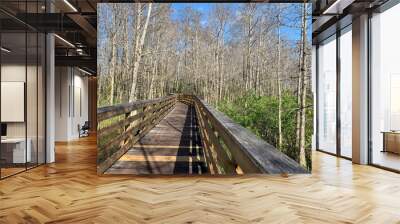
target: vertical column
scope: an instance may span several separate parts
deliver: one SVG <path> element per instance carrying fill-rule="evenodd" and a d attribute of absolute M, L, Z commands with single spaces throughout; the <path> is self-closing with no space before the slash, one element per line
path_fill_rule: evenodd
<path fill-rule="evenodd" d="M 368 62 L 369 64 L 368 54 L 368 15 L 364 14 L 352 20 L 353 21 L 352 48 L 353 51 L 352 56 L 352 61 L 353 65 L 352 70 L 352 96 L 353 94 L 352 104 L 352 159 L 354 163 L 361 164 L 368 164 L 368 84 L 369 69 Z"/>
<path fill-rule="evenodd" d="M 312 67 L 311 65 L 312 71 L 312 78 L 311 83 L 312 87 L 313 99 L 313 109 L 314 113 L 313 120 L 313 127 L 312 146 L 312 150 L 316 150 L 317 146 L 316 147 L 317 125 L 316 119 L 317 117 L 317 112 L 316 114 L 317 108 L 317 93 L 316 89 L 317 85 L 316 81 L 317 69 L 317 47 L 316 45 L 312 45 Z"/>
<path fill-rule="evenodd" d="M 55 147 L 54 143 L 55 129 L 55 46 L 54 35 L 51 33 L 46 34 L 46 163 L 51 163 L 55 161 Z M 51 1 L 46 1 L 46 11 L 50 12 L 54 11 L 54 7 L 51 3 Z"/>
<path fill-rule="evenodd" d="M 88 101 L 89 105 L 88 109 L 89 111 L 89 115 L 90 131 L 92 132 L 96 132 L 97 130 L 97 79 L 98 78 L 90 76 L 88 82 Z"/>
<path fill-rule="evenodd" d="M 341 51 L 340 53 L 341 46 L 340 48 L 341 41 L 340 36 L 341 38 L 341 31 L 339 27 L 337 27 L 336 36 L 336 154 L 337 156 L 341 156 L 341 87 L 341 57 Z"/>

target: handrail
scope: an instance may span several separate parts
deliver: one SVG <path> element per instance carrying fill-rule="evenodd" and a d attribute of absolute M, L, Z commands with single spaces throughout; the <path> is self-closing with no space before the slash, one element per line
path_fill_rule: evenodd
<path fill-rule="evenodd" d="M 205 151 L 206 160 L 211 173 L 218 174 L 251 173 L 266 173 L 271 174 L 294 173 L 307 173 L 307 171 L 292 159 L 252 133 L 248 130 L 235 122 L 222 113 L 218 111 L 196 96 L 190 95 L 179 95 L 178 100 L 191 103 L 195 106 L 199 124 L 201 137 Z"/>
<path fill-rule="evenodd" d="M 102 174 L 106 170 L 118 159 L 124 154 L 141 138 L 149 131 L 167 114 L 172 110 L 177 101 L 192 105 L 195 107 L 206 164 L 210 174 L 264 173 L 272 174 L 293 173 L 306 173 L 308 172 L 295 161 L 246 129 L 233 121 L 225 115 L 218 111 L 196 96 L 180 94 L 157 99 L 139 101 L 132 103 L 103 107 L 98 109 L 98 173 Z"/>
<path fill-rule="evenodd" d="M 137 101 L 135 102 L 116 105 L 103 107 L 97 110 L 98 115 L 98 130 L 97 137 L 98 155 L 97 170 L 100 175 L 106 170 L 118 159 L 129 150 L 130 147 L 134 144 L 157 124 L 175 105 L 177 97 L 174 95 L 166 97 L 150 100 Z"/>

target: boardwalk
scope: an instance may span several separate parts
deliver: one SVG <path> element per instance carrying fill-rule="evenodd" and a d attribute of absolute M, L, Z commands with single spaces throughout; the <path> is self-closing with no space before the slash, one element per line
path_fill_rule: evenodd
<path fill-rule="evenodd" d="M 195 110 L 193 106 L 189 106 L 183 103 L 177 103 L 175 107 L 164 119 L 142 138 L 126 153 L 109 168 L 105 173 L 108 174 L 195 174 L 203 174 L 207 172 L 204 161 L 204 155 L 198 130 L 196 115 Z"/>

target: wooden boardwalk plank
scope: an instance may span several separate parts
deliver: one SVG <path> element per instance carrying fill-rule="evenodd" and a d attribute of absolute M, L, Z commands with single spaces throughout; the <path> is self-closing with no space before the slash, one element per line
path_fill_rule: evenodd
<path fill-rule="evenodd" d="M 124 155 L 111 166 L 104 174 L 135 174 L 139 175 L 146 174 L 203 174 L 207 172 L 201 140 L 194 107 L 181 103 L 177 103 L 175 107 L 164 119 L 142 138 Z"/>
<path fill-rule="evenodd" d="M 153 147 L 144 149 L 133 148 L 127 152 L 124 156 L 127 155 L 138 155 L 159 156 L 195 156 L 200 155 L 198 156 L 203 156 L 203 152 L 202 148 L 187 148 L 187 150 L 182 150 L 182 148 L 166 148 L 162 147 L 156 148 Z"/>
<path fill-rule="evenodd" d="M 204 162 L 203 158 L 199 157 L 189 156 L 180 156 L 172 155 L 174 156 L 160 155 L 151 156 L 139 155 L 129 155 L 125 154 L 118 160 L 120 161 L 124 161 L 128 162 L 133 161 L 142 161 L 144 162 L 149 160 L 153 161 L 166 162 L 190 162 L 195 161 L 200 162 Z"/>

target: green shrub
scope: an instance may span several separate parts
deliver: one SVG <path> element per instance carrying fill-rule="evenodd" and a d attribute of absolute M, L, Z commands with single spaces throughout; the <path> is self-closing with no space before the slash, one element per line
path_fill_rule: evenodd
<path fill-rule="evenodd" d="M 278 97 L 274 96 L 258 96 L 252 93 L 246 95 L 237 99 L 232 102 L 223 101 L 218 104 L 217 108 L 231 118 L 236 122 L 245 127 L 272 145 L 277 147 L 278 139 L 278 108 L 279 104 Z M 299 150 L 296 144 L 296 114 L 298 110 L 297 100 L 297 96 L 289 92 L 284 92 L 282 96 L 282 129 L 283 145 L 279 150 L 295 160 L 299 162 Z M 311 171 L 311 141 L 313 130 L 313 115 L 312 108 L 310 105 L 306 110 L 306 156 L 307 168 Z M 307 105 L 313 102 L 311 98 L 307 100 Z"/>

